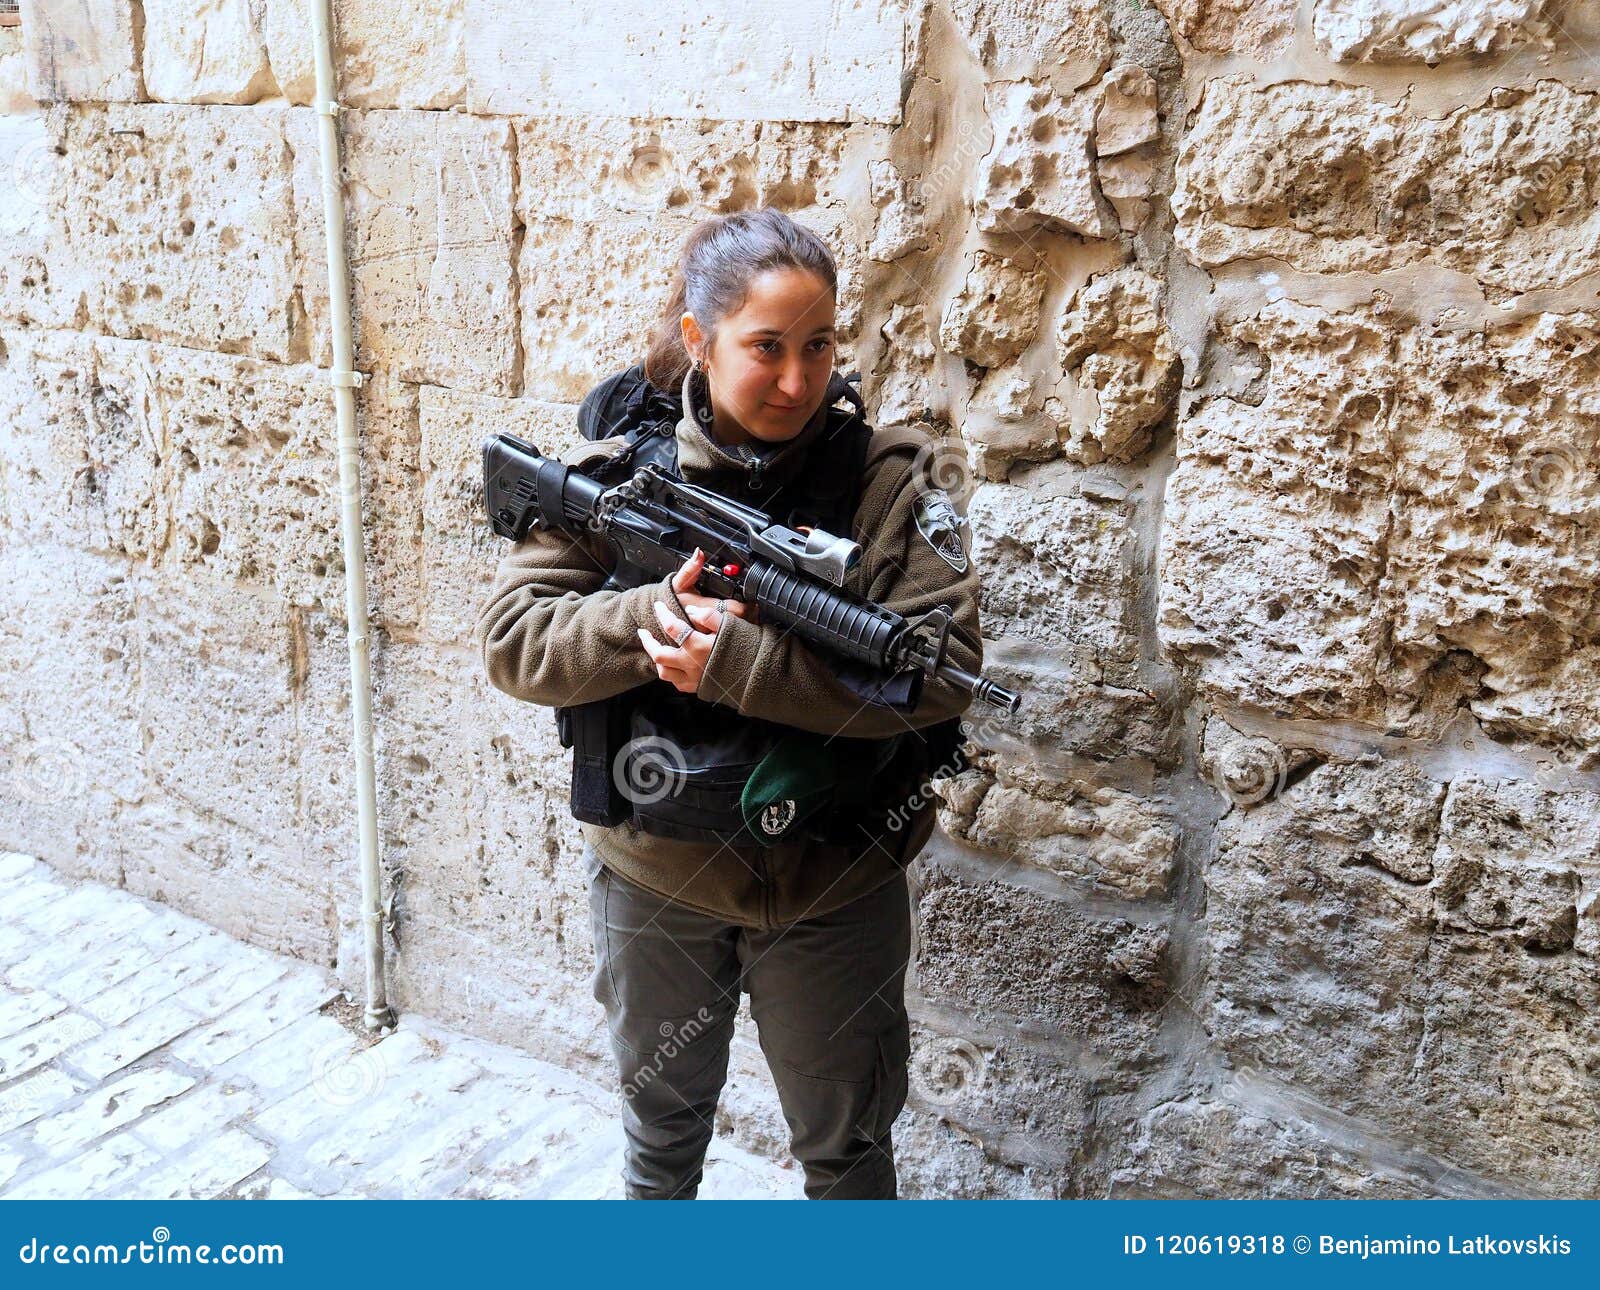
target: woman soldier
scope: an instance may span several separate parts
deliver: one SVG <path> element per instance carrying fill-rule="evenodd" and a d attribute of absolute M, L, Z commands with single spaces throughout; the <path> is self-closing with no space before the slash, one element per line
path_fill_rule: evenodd
<path fill-rule="evenodd" d="M 592 991 L 604 1008 L 624 1095 L 627 1197 L 693 1199 L 700 1184 L 742 991 L 749 1001 L 811 1198 L 895 1198 L 891 1127 L 906 1099 L 910 1025 L 903 997 L 911 928 L 905 867 L 925 845 L 934 821 L 927 777 L 951 771 L 949 734 L 971 696 L 916 669 L 892 677 L 821 654 L 741 601 L 713 599 L 695 590 L 707 553 L 698 551 L 671 576 L 629 589 L 603 585 L 615 562 L 602 539 L 536 528 L 504 558 L 476 629 L 490 682 L 515 698 L 563 709 L 604 700 L 620 706 L 631 740 L 622 755 L 653 747 L 668 787 L 633 791 L 628 819 L 583 825 L 597 966 Z M 953 613 L 947 660 L 975 675 L 982 668 L 977 582 L 946 495 L 927 479 L 931 439 L 915 429 L 875 430 L 834 405 L 848 388 L 834 372 L 835 260 L 819 237 L 773 208 L 706 219 L 689 234 L 665 313 L 642 370 L 654 392 L 681 391 L 682 415 L 617 461 L 659 460 L 681 476 L 798 528 L 805 522 L 859 543 L 863 553 L 844 586 L 911 618 L 944 603 Z M 752 826 L 747 812 L 752 767 L 803 751 L 775 780 L 778 794 Z M 586 444 L 566 462 L 600 478 L 626 444 L 623 433 Z M 644 773 L 617 757 L 611 767 L 619 782 Z"/>

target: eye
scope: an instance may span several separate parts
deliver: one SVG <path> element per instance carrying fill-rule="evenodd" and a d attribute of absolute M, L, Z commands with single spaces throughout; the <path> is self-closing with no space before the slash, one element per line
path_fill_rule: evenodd
<path fill-rule="evenodd" d="M 815 348 L 815 352 L 820 353 L 832 346 L 832 342 L 831 338 L 818 338 L 811 342 Z"/>
<path fill-rule="evenodd" d="M 778 342 L 771 340 L 761 340 L 754 343 L 756 348 L 763 353 L 771 353 L 776 347 Z"/>

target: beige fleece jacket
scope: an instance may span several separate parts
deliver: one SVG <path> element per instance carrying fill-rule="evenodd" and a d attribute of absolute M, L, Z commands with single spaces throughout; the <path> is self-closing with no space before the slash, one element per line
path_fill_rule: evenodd
<path fill-rule="evenodd" d="M 552 707 L 596 700 L 645 684 L 663 684 L 636 636 L 640 626 L 667 644 L 651 606 L 655 600 L 673 606 L 670 578 L 624 591 L 598 591 L 614 563 L 609 546 L 596 536 L 533 530 L 503 558 L 475 631 L 491 684 L 516 698 Z M 902 829 L 845 846 L 806 841 L 768 848 L 695 843 L 655 837 L 626 824 L 610 828 L 584 823 L 583 833 L 609 867 L 640 885 L 728 921 L 769 928 L 828 912 L 887 881 L 922 848 L 933 826 L 933 805 L 928 801 Z M 696 694 L 754 717 L 826 734 L 872 738 L 930 725 L 964 711 L 971 699 L 947 681 L 928 678 L 912 709 L 864 698 L 838 677 L 838 664 L 781 627 L 725 615 Z M 862 546 L 862 559 L 846 578 L 845 587 L 910 617 L 945 602 L 953 611 L 948 660 L 971 673 L 982 669 L 978 576 L 972 560 L 961 573 L 917 529 L 917 496 L 930 487 L 918 455 L 932 440 L 918 429 L 874 430 L 865 460 L 862 498 L 849 535 Z M 824 423 L 823 408 L 793 440 L 761 452 L 755 488 L 750 485 L 757 462 L 718 443 L 702 428 L 705 392 L 693 373 L 684 384 L 685 414 L 675 429 L 681 476 L 757 506 L 798 468 Z M 565 459 L 578 468 L 614 454 L 624 442 L 618 437 L 583 444 Z"/>

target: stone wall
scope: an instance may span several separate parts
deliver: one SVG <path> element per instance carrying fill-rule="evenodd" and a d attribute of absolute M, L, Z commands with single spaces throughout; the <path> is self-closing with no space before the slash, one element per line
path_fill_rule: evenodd
<path fill-rule="evenodd" d="M 734 5 L 434 0 L 428 20 L 374 0 L 339 0 L 341 90 L 373 613 L 382 840 L 394 1000 L 607 1078 L 566 767 L 549 715 L 489 689 L 468 637 L 499 551 L 480 519 L 476 444 L 503 428 L 559 450 L 574 441 L 573 405 L 594 380 L 639 355 L 682 235 L 704 215 L 772 203 L 824 233 L 841 259 L 843 364 L 861 369 L 875 420 L 924 424 L 985 572 L 986 661 L 1028 698 L 1014 719 L 973 714 L 974 769 L 940 784 L 942 826 L 917 865 L 913 1097 L 897 1132 L 906 1194 L 978 1196 L 1600 1196 L 1600 154 L 1600 1 L 1581 0 L 791 0 Z M 346 663 L 322 222 L 308 24 L 300 0 L 24 0 L 21 29 L 0 29 L 0 676 L 0 845 L 168 902 L 260 944 L 332 966 L 360 992 Z M 777 1152 L 786 1135 L 746 1016 L 721 1128 Z"/>

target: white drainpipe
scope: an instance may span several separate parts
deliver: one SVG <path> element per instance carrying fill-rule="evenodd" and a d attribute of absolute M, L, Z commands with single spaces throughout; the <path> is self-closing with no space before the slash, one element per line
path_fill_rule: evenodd
<path fill-rule="evenodd" d="M 324 217 L 326 232 L 332 353 L 329 377 L 335 394 L 343 551 L 344 558 L 361 877 L 361 914 L 365 939 L 366 985 L 365 1023 L 370 1030 L 394 1026 L 395 1016 L 387 1001 L 382 937 L 381 878 L 378 849 L 365 547 L 361 521 L 360 457 L 355 414 L 355 391 L 363 380 L 354 368 L 350 321 L 349 276 L 344 234 L 344 214 L 330 0 L 311 0 L 311 12 Z"/>

